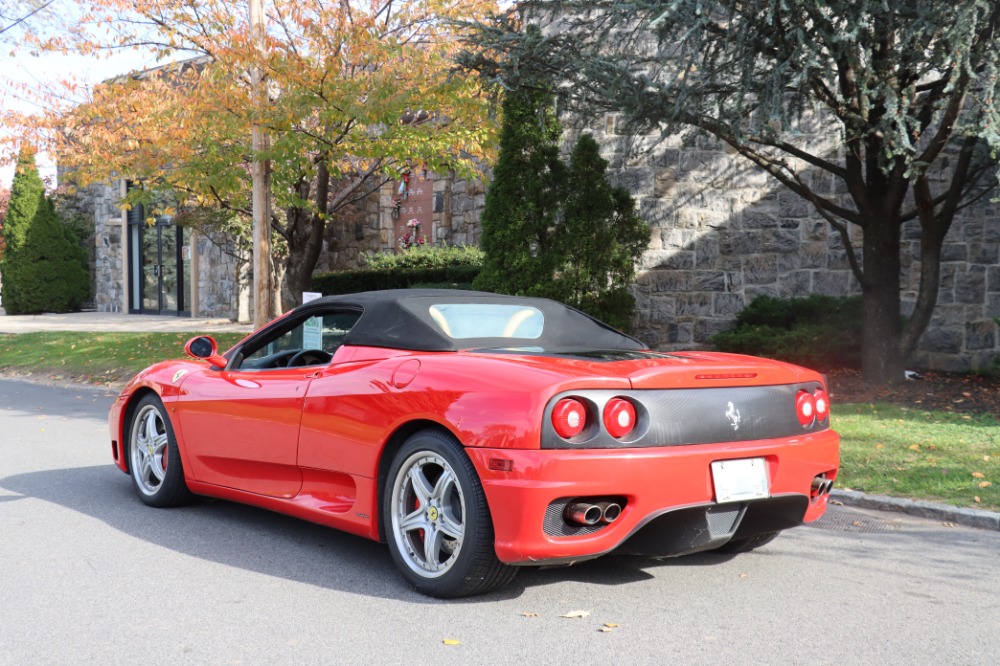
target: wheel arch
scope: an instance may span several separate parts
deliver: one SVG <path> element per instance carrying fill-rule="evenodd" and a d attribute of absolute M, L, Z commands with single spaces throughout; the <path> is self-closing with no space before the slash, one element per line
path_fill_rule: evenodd
<path fill-rule="evenodd" d="M 382 509 L 382 500 L 386 485 L 389 469 L 396 455 L 406 441 L 415 433 L 425 430 L 435 430 L 452 437 L 461 444 L 461 440 L 455 432 L 439 422 L 427 419 L 418 419 L 401 424 L 388 438 L 380 453 L 377 470 L 377 482 L 375 502 L 375 515 L 377 519 L 377 536 L 379 542 L 386 543 L 385 522 Z"/>
<path fill-rule="evenodd" d="M 129 430 L 134 416 L 137 404 L 147 395 L 153 394 L 162 401 L 161 397 L 153 388 L 146 386 L 142 386 L 134 391 L 129 397 L 127 402 L 122 412 L 122 417 L 118 426 L 120 447 L 119 452 L 120 458 L 123 462 L 125 473 L 131 473 L 128 445 Z"/>

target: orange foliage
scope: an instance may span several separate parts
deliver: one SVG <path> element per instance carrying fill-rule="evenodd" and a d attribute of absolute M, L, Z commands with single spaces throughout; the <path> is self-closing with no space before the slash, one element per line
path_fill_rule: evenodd
<path fill-rule="evenodd" d="M 496 6 L 485 0 L 267 0 L 268 27 L 262 50 L 253 45 L 244 6 L 224 0 L 93 0 L 87 14 L 72 32 L 34 41 L 35 48 L 117 52 L 123 48 L 150 48 L 165 59 L 188 58 L 160 69 L 108 81 L 85 92 L 85 103 L 68 108 L 56 102 L 74 92 L 69 83 L 46 99 L 49 110 L 31 116 L 6 112 L 0 122 L 58 154 L 60 165 L 71 170 L 78 185 L 123 177 L 155 183 L 159 189 L 173 190 L 180 202 L 214 203 L 241 212 L 249 207 L 250 128 L 257 122 L 271 135 L 266 155 L 274 164 L 273 195 L 277 207 L 305 207 L 326 215 L 358 191 L 358 183 L 394 173 L 405 159 L 433 168 L 471 171 L 473 157 L 490 156 L 496 131 L 476 81 L 453 75 L 452 55 L 464 37 L 454 21 L 480 18 Z M 337 185 L 327 202 L 310 200 L 310 186 L 321 165 Z M 262 70 L 268 95 L 262 103 L 251 92 L 251 71 Z M 426 122 L 402 122 L 422 109 L 431 115 Z"/>

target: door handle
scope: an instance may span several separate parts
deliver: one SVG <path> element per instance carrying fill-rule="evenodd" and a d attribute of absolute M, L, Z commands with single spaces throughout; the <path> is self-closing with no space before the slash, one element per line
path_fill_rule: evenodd
<path fill-rule="evenodd" d="M 321 374 L 321 373 L 320 369 L 309 374 L 304 377 L 306 379 L 313 379 L 317 377 Z"/>

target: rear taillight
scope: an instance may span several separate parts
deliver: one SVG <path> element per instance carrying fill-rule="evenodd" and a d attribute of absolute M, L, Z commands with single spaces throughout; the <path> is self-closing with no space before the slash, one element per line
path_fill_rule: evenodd
<path fill-rule="evenodd" d="M 819 389 L 813 393 L 813 396 L 815 404 L 816 417 L 817 421 L 824 421 L 828 419 L 830 411 L 830 405 L 827 393 L 823 389 Z"/>
<path fill-rule="evenodd" d="M 796 397 L 796 415 L 801 425 L 805 428 L 810 428 L 816 420 L 816 401 L 813 395 L 805 391 L 799 391 Z"/>
<path fill-rule="evenodd" d="M 621 439 L 633 431 L 636 423 L 636 410 L 632 403 L 622 398 L 613 398 L 606 404 L 603 415 L 603 422 L 606 430 L 614 438 Z"/>
<path fill-rule="evenodd" d="M 587 412 L 583 403 L 573 398 L 563 398 L 557 402 L 552 411 L 552 425 L 556 433 L 564 439 L 570 439 L 583 431 L 587 424 Z"/>

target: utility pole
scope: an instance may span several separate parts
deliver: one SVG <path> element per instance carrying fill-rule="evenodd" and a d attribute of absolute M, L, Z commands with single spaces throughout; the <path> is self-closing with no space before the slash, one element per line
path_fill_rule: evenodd
<path fill-rule="evenodd" d="M 272 283 L 272 264 L 270 238 L 270 162 L 260 158 L 260 153 L 268 148 L 268 138 L 256 118 L 252 130 L 252 149 L 254 156 L 251 168 L 252 186 L 254 305 L 254 327 L 259 328 L 268 322 L 275 312 L 272 303 L 273 294 Z M 265 54 L 265 34 L 263 0 L 249 0 L 249 18 L 254 42 L 260 58 Z M 262 65 L 258 63 L 253 66 L 252 77 L 253 96 L 258 109 L 263 109 L 267 102 L 267 90 Z"/>

